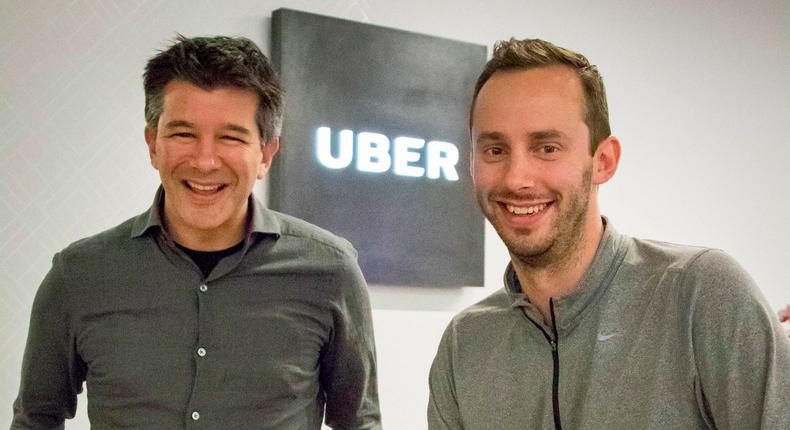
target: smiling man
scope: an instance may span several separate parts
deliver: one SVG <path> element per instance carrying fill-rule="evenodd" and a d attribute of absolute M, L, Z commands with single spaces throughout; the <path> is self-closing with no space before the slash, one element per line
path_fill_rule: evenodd
<path fill-rule="evenodd" d="M 350 243 L 305 222 L 264 208 L 251 193 L 256 180 L 265 178 L 278 149 L 282 112 L 282 89 L 267 59 L 251 41 L 243 38 L 214 37 L 189 39 L 180 37 L 173 46 L 150 59 L 144 72 L 146 137 L 151 163 L 160 175 L 162 184 L 150 209 L 112 229 L 74 243 L 54 257 L 53 266 L 35 297 L 12 429 L 57 429 L 75 414 L 77 394 L 87 385 L 88 413 L 92 428 L 159 429 L 197 428 L 216 429 L 320 429 L 323 422 L 336 429 L 380 429 L 374 342 L 367 289 Z"/>
<path fill-rule="evenodd" d="M 753 280 L 730 256 L 718 250 L 637 239 L 618 233 L 598 208 L 598 187 L 614 177 L 620 158 L 620 142 L 610 132 L 604 85 L 596 68 L 583 56 L 539 39 L 500 42 L 477 82 L 470 115 L 472 150 L 471 172 L 479 205 L 509 250 L 511 260 L 504 277 L 504 288 L 456 316 L 446 330 L 431 368 L 428 419 L 430 429 L 608 429 L 780 429 L 790 424 L 790 345 Z"/>

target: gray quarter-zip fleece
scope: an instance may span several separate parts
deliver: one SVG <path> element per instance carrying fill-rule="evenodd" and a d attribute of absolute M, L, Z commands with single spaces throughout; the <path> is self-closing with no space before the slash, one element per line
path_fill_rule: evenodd
<path fill-rule="evenodd" d="M 501 430 L 512 429 L 790 429 L 790 342 L 751 277 L 729 255 L 717 250 L 641 240 L 619 234 L 608 224 L 595 257 L 576 291 L 551 302 L 556 333 L 523 294 L 511 266 L 505 271 L 505 287 L 456 316 L 447 327 L 430 371 L 429 429 Z"/>

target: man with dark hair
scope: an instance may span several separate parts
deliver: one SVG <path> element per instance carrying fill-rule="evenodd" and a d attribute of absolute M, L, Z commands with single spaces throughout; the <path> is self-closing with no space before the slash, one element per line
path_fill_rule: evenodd
<path fill-rule="evenodd" d="M 248 39 L 223 37 L 179 38 L 174 45 L 149 60 L 145 73 L 145 136 L 152 165 L 159 173 L 162 184 L 150 209 L 112 229 L 76 242 L 57 254 L 35 298 L 12 429 L 56 429 L 75 414 L 77 396 L 86 382 L 89 418 L 93 428 L 163 429 L 187 428 L 228 429 L 320 429 L 323 422 L 336 429 L 380 429 L 373 331 L 366 285 L 350 243 L 308 223 L 264 208 L 251 194 L 255 180 L 264 178 L 278 149 L 283 105 L 280 83 L 264 54 Z"/>
<path fill-rule="evenodd" d="M 637 239 L 618 233 L 598 209 L 597 189 L 614 176 L 620 157 L 620 141 L 610 134 L 604 85 L 597 69 L 579 54 L 537 39 L 500 42 L 477 83 L 470 115 L 472 176 L 479 205 L 509 250 L 511 261 L 504 275 L 504 288 L 455 316 L 445 331 L 430 372 L 429 427 L 433 429 L 665 429 L 669 428 L 768 429 L 789 428 L 790 413 L 790 343 L 752 279 L 730 256 L 718 250 Z"/>

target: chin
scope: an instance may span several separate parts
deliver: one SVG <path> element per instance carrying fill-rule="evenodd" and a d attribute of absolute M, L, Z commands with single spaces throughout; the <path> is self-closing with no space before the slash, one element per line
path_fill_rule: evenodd
<path fill-rule="evenodd" d="M 229 217 L 227 216 L 222 216 L 215 214 L 200 213 L 204 211 L 192 211 L 188 214 L 184 214 L 183 219 L 188 226 L 193 229 L 207 231 L 214 230 L 218 228 L 228 221 Z"/>
<path fill-rule="evenodd" d="M 527 233 L 523 233 L 513 230 L 503 231 L 495 227 L 510 254 L 521 259 L 543 258 L 548 255 L 554 246 L 557 238 L 547 234 L 541 234 L 541 232 L 534 231 Z"/>
<path fill-rule="evenodd" d="M 522 243 L 506 243 L 506 246 L 510 254 L 523 259 L 527 259 L 541 257 L 547 255 L 551 249 L 551 244 L 535 243 L 526 244 Z"/>

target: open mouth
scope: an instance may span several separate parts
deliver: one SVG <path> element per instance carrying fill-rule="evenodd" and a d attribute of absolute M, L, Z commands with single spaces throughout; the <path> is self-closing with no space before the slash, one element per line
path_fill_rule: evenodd
<path fill-rule="evenodd" d="M 185 186 L 195 193 L 203 195 L 210 195 L 218 192 L 224 189 L 228 185 L 224 184 L 201 184 L 190 181 L 184 181 Z"/>
<path fill-rule="evenodd" d="M 535 205 L 527 206 L 519 206 L 508 204 L 504 204 L 505 208 L 512 214 L 522 216 L 533 216 L 541 212 L 551 205 L 553 202 L 548 202 Z"/>

